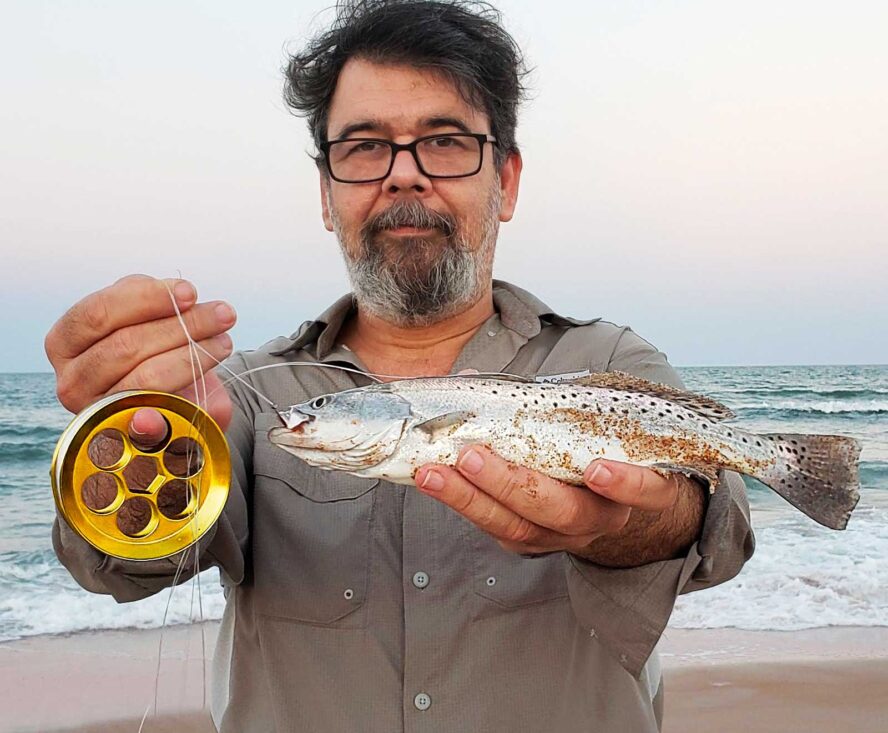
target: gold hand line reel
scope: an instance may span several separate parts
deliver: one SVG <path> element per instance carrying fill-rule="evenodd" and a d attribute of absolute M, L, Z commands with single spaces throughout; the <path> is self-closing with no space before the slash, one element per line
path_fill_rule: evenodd
<path fill-rule="evenodd" d="M 218 519 L 228 496 L 231 466 L 228 445 L 219 425 L 199 406 L 179 396 L 160 392 L 134 390 L 107 396 L 80 412 L 63 431 L 55 450 L 50 473 L 54 496 L 59 513 L 74 531 L 100 552 L 126 560 L 152 560 L 171 556 L 195 544 Z M 168 436 L 159 445 L 144 447 L 129 436 L 128 427 L 136 410 L 149 407 L 158 411 L 168 424 Z"/>

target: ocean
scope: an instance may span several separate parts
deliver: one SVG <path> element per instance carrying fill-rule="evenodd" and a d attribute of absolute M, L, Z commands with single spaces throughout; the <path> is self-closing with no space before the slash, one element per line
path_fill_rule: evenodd
<path fill-rule="evenodd" d="M 686 367 L 680 371 L 689 388 L 724 402 L 738 414 L 737 425 L 756 432 L 834 433 L 855 437 L 862 442 L 861 470 L 862 498 L 845 532 L 833 532 L 817 525 L 760 484 L 747 482 L 757 542 L 755 555 L 737 578 L 720 586 L 679 598 L 670 625 L 679 628 L 727 627 L 784 630 L 830 626 L 888 626 L 888 454 L 888 366 Z M 56 401 L 52 374 L 0 374 L 0 642 L 40 634 L 60 634 L 99 629 L 160 627 L 169 603 L 167 624 L 197 620 L 201 605 L 204 618 L 220 618 L 224 602 L 215 569 L 201 574 L 200 599 L 194 582 L 142 601 L 122 605 L 80 589 L 56 559 L 51 546 L 51 525 L 54 514 L 48 471 L 55 442 L 71 417 Z"/>

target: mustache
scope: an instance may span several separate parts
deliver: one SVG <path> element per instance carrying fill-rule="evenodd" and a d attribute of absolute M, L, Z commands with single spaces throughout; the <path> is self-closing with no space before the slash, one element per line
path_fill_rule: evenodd
<path fill-rule="evenodd" d="M 447 237 L 452 236 L 456 230 L 456 222 L 453 217 L 433 210 L 426 207 L 418 201 L 406 201 L 396 203 L 372 217 L 363 227 L 363 234 L 371 236 L 387 230 L 402 227 L 412 227 L 422 229 L 438 229 Z"/>

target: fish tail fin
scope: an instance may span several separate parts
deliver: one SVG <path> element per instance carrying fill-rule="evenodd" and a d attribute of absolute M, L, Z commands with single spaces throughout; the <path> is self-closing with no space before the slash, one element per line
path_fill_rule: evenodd
<path fill-rule="evenodd" d="M 844 529 L 859 498 L 858 460 L 862 446 L 854 439 L 842 436 L 796 434 L 764 435 L 773 442 L 778 452 L 778 462 L 754 477 L 764 483 L 794 506 L 820 524 L 833 529 Z"/>

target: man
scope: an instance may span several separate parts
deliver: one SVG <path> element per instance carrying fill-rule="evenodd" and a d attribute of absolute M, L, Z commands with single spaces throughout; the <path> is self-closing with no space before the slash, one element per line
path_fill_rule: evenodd
<path fill-rule="evenodd" d="M 221 519 L 202 543 L 201 567 L 218 564 L 229 596 L 215 657 L 214 718 L 221 731 L 655 731 L 661 723 L 663 693 L 654 649 L 678 595 L 734 576 L 753 550 L 747 507 L 739 478 L 726 474 L 709 502 L 696 482 L 614 462 L 595 461 L 585 473 L 586 487 L 573 487 L 506 463 L 483 446 L 465 446 L 457 466 L 425 466 L 416 474 L 417 489 L 313 469 L 267 442 L 276 415 L 250 390 L 235 382 L 216 393 L 208 409 L 227 430 L 233 461 L 231 494 Z M 680 383 L 662 354 L 624 327 L 560 317 L 520 288 L 491 280 L 497 227 L 514 213 L 522 170 L 514 130 L 521 89 L 521 56 L 490 7 L 467 2 L 372 0 L 342 4 L 335 25 L 289 63 L 286 100 L 307 117 L 317 145 L 323 221 L 339 240 L 355 291 L 292 335 L 228 359 L 235 372 L 266 364 L 313 361 L 393 376 L 442 375 L 469 369 L 537 376 L 620 369 L 659 382 Z M 73 307 L 47 336 L 47 352 L 57 372 L 59 398 L 76 411 L 105 393 L 136 387 L 188 393 L 192 380 L 186 343 L 164 283 L 140 276 L 125 278 Z M 84 587 L 127 602 L 160 591 L 171 583 L 178 559 L 139 563 L 114 560 L 90 548 L 60 520 L 53 535 L 59 558 Z M 370 381 L 358 373 L 297 366 L 257 372 L 249 377 L 255 388 L 282 406 Z M 191 284 L 170 283 L 191 332 L 215 359 L 228 355 L 234 314 L 225 303 L 198 304 Z M 158 414 L 145 410 L 133 417 L 133 439 L 155 441 L 166 429 Z M 207 370 L 210 390 L 220 378 Z"/>

